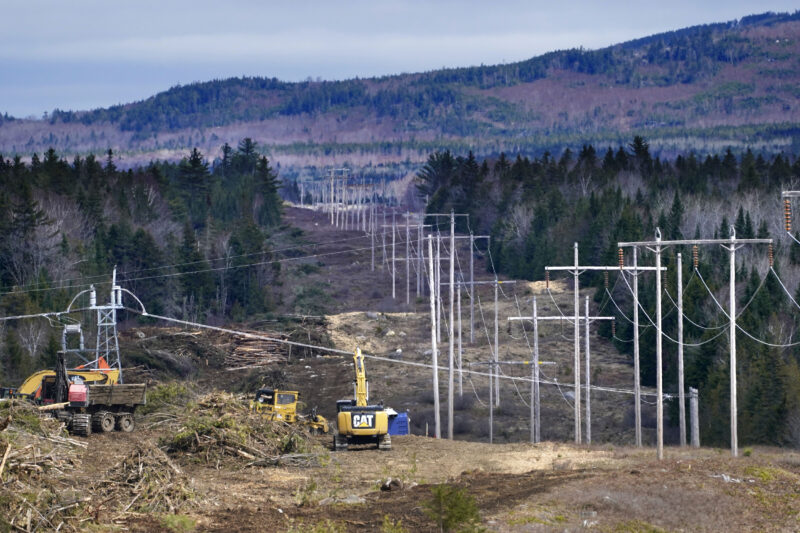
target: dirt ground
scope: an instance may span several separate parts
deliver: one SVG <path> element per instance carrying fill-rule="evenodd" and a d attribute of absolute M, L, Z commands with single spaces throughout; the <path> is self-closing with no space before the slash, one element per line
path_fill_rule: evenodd
<path fill-rule="evenodd" d="M 200 498 L 198 509 L 188 514 L 200 531 L 380 531 L 386 517 L 410 531 L 437 531 L 422 509 L 433 483 L 451 483 L 465 488 L 478 504 L 484 526 L 491 531 L 797 531 L 800 526 L 800 454 L 780 450 L 755 448 L 749 457 L 731 459 L 724 450 L 667 448 L 665 461 L 656 461 L 652 450 L 609 446 L 579 447 L 558 443 L 489 445 L 484 443 L 440 440 L 412 435 L 393 439 L 393 450 L 359 449 L 336 453 L 327 450 L 328 438 L 322 435 L 317 443 L 321 466 L 311 468 L 289 467 L 236 467 L 184 462 L 181 466 Z M 155 444 L 159 432 L 144 430 L 132 435 L 111 434 L 91 436 L 85 455 L 83 477 L 75 478 L 76 486 L 96 475 L 101 466 L 139 445 Z M 159 515 L 133 516 L 121 521 L 118 526 L 133 531 L 170 531 Z M 390 478 L 402 481 L 402 490 L 382 491 L 379 486 Z"/>

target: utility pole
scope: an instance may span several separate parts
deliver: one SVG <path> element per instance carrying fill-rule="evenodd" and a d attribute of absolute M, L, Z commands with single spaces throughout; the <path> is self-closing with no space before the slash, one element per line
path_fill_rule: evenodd
<path fill-rule="evenodd" d="M 498 308 L 498 287 L 502 284 L 515 284 L 517 280 L 496 280 L 464 282 L 457 282 L 462 285 L 469 285 L 471 288 L 478 285 L 494 285 L 495 289 L 494 295 L 495 323 L 494 348 L 495 358 L 498 358 L 499 341 L 498 326 L 498 319 L 499 315 Z M 499 406 L 499 374 L 495 380 L 496 382 L 495 393 L 498 397 L 495 401 Z"/>
<path fill-rule="evenodd" d="M 453 440 L 453 407 L 454 371 L 454 299 L 455 279 L 454 268 L 456 252 L 455 247 L 455 218 L 454 211 L 451 210 L 450 225 L 450 251 L 449 274 L 449 320 L 448 329 L 449 351 L 449 358 L 448 365 L 449 369 L 448 390 L 448 439 Z"/>
<path fill-rule="evenodd" d="M 472 232 L 470 232 L 469 241 L 470 250 L 469 257 L 470 283 L 469 289 L 470 291 L 470 343 L 474 344 L 474 266 L 474 236 Z"/>
<path fill-rule="evenodd" d="M 591 320 L 614 320 L 614 317 L 591 317 L 589 311 L 589 297 L 585 295 L 585 372 L 586 376 L 585 381 L 586 392 L 585 403 L 585 440 L 586 444 L 591 444 L 591 378 L 590 355 L 590 330 L 589 328 Z"/>
<path fill-rule="evenodd" d="M 532 316 L 512 316 L 507 318 L 508 322 L 517 321 L 533 321 L 534 331 L 534 360 L 537 364 L 535 365 L 537 369 L 532 369 L 534 383 L 536 384 L 535 389 L 532 385 L 533 394 L 531 402 L 536 404 L 535 412 L 535 417 L 537 420 L 536 430 L 532 430 L 532 438 L 539 439 L 539 429 L 538 422 L 540 410 L 540 405 L 538 399 L 538 385 L 539 381 L 538 366 L 545 364 L 555 364 L 553 363 L 545 363 L 538 360 L 538 321 L 572 321 L 569 317 L 563 315 L 549 316 L 538 316 L 536 302 L 536 298 L 534 297 Z M 586 348 L 587 396 L 587 416 L 586 420 L 587 430 L 587 443 L 590 443 L 590 411 L 588 408 L 589 390 L 590 384 L 588 379 L 589 365 L 589 345 L 588 328 L 589 320 L 614 320 L 614 316 L 589 316 L 588 307 L 588 295 L 586 298 L 586 322 L 587 326 L 586 335 Z M 580 389 L 580 382 L 576 387 Z M 580 440 L 575 442 L 580 445 Z M 578 419 L 578 425 L 580 425 L 580 419 Z M 597 269 L 604 267 L 593 267 Z M 534 396 L 536 399 L 534 403 Z"/>
<path fill-rule="evenodd" d="M 416 295 L 418 299 L 422 295 L 423 289 L 423 285 L 421 281 L 421 278 L 423 270 L 423 256 L 422 249 L 423 231 L 422 227 L 423 225 L 423 221 L 421 217 L 418 222 L 418 257 L 417 280 L 417 291 Z"/>
<path fill-rule="evenodd" d="M 588 271 L 597 271 L 634 270 L 635 272 L 649 270 L 656 270 L 656 267 L 626 267 L 621 263 L 617 266 L 580 266 L 578 260 L 578 243 L 574 243 L 574 265 L 568 266 L 546 266 L 544 271 L 566 271 L 574 276 L 574 292 L 573 296 L 575 313 L 573 318 L 574 332 L 574 357 L 573 366 L 575 375 L 574 379 L 575 397 L 574 415 L 575 419 L 575 443 L 581 443 L 580 386 L 580 342 L 579 275 Z M 638 360 L 635 352 L 634 369 L 635 397 L 639 399 L 638 386 L 638 373 L 636 369 Z M 637 429 L 640 429 L 640 418 L 637 418 Z M 637 340 L 638 331 L 633 336 Z M 635 349 L 638 341 L 634 345 Z"/>
<path fill-rule="evenodd" d="M 747 244 L 772 244 L 772 239 L 736 239 L 735 230 L 731 225 L 731 236 L 727 239 L 702 239 L 662 241 L 660 229 L 656 228 L 656 241 L 623 242 L 618 243 L 619 248 L 628 247 L 644 246 L 656 254 L 656 266 L 660 268 L 661 253 L 665 247 L 676 245 L 695 245 L 718 244 L 728 251 L 730 260 L 729 271 L 729 288 L 730 294 L 728 315 L 730 320 L 729 332 L 730 340 L 730 361 L 731 453 L 735 458 L 738 454 L 737 410 L 737 401 L 736 338 L 735 251 Z M 658 384 L 657 419 L 659 441 L 658 446 L 658 458 L 663 460 L 663 414 L 661 352 L 662 331 L 660 302 L 661 298 L 661 276 L 659 275 L 656 282 L 657 298 L 657 378 Z"/>
<path fill-rule="evenodd" d="M 371 271 L 375 271 L 375 239 L 374 216 L 374 204 L 370 204 L 370 226 L 371 248 Z"/>
<path fill-rule="evenodd" d="M 692 388 L 690 387 L 689 391 L 690 401 L 691 438 L 692 447 L 700 448 L 699 425 L 699 412 L 698 389 Z"/>
<path fill-rule="evenodd" d="M 406 305 L 409 306 L 410 304 L 410 265 L 411 261 L 410 254 L 410 227 L 409 225 L 410 221 L 409 219 L 410 215 L 407 210 L 406 215 L 405 236 L 406 234 L 405 243 L 405 256 L 406 260 L 405 264 L 406 268 Z"/>
<path fill-rule="evenodd" d="M 499 363 L 499 331 L 498 324 L 499 318 L 498 299 L 499 283 L 497 279 L 495 279 L 494 292 L 494 359 L 495 363 Z M 499 393 L 499 367 L 495 376 L 495 399 L 496 405 L 498 408 L 500 404 Z"/>
<path fill-rule="evenodd" d="M 500 361 L 490 360 L 472 363 L 468 363 L 471 365 L 486 365 L 491 369 L 500 365 L 530 365 L 538 369 L 539 365 L 555 365 L 555 362 L 546 362 L 525 360 L 521 361 Z M 493 443 L 493 388 L 492 377 L 495 373 L 490 369 L 489 404 L 489 417 L 490 443 Z M 535 430 L 538 434 L 538 426 L 535 421 L 535 417 L 532 409 L 531 416 L 531 434 L 533 435 Z M 538 381 L 531 381 L 536 384 L 538 388 Z M 531 405 L 535 404 L 532 397 Z M 538 370 L 534 371 L 538 375 Z M 499 369 L 496 374 L 499 375 Z M 533 443 L 534 437 L 531 438 Z M 532 375 L 534 372 L 532 368 Z M 537 429 L 533 430 L 535 426 Z"/>
<path fill-rule="evenodd" d="M 539 343 L 536 296 L 533 296 L 533 324 L 534 346 L 534 361 L 532 367 L 531 400 L 531 417 L 532 421 L 531 428 L 531 442 L 536 443 L 540 442 L 541 437 L 540 432 L 540 411 L 541 413 L 540 400 L 539 369 Z"/>
<path fill-rule="evenodd" d="M 574 337 L 575 341 L 574 346 L 574 379 L 575 387 L 574 392 L 575 396 L 574 400 L 575 404 L 575 437 L 576 443 L 581 443 L 580 405 L 580 363 L 579 359 L 580 355 L 579 345 L 580 337 L 579 312 L 579 270 L 578 272 L 579 260 L 578 243 L 574 242 L 574 247 Z"/>
<path fill-rule="evenodd" d="M 637 258 L 638 247 L 633 247 L 633 265 L 634 269 L 633 278 L 634 306 L 633 322 L 634 374 L 635 419 L 635 438 L 637 447 L 642 447 L 641 400 L 640 367 L 639 314 L 638 280 L 639 276 Z M 620 257 L 622 261 L 622 253 Z"/>
<path fill-rule="evenodd" d="M 437 336 L 438 328 L 436 322 L 436 298 L 434 268 L 433 253 L 432 236 L 428 235 L 428 242 L 429 267 L 429 280 L 431 288 L 430 295 L 431 321 L 431 337 L 432 349 L 433 371 L 433 388 L 434 406 L 435 428 L 435 436 L 438 440 L 441 436 L 439 396 L 438 375 Z"/>
<path fill-rule="evenodd" d="M 382 261 L 385 265 L 387 263 L 386 250 L 386 208 L 384 203 L 382 211 L 383 211 L 382 237 Z"/>
<path fill-rule="evenodd" d="M 395 246 L 395 239 L 396 229 L 395 225 L 396 223 L 394 214 L 393 212 L 392 221 L 392 262 L 391 266 L 392 276 L 392 296 L 393 300 L 396 299 L 396 286 L 395 282 L 396 276 L 396 264 L 395 257 L 396 259 Z"/>
<path fill-rule="evenodd" d="M 440 245 L 441 237 L 437 229 L 436 244 L 436 259 L 435 263 L 436 275 L 435 274 L 436 280 L 435 288 L 437 307 L 436 306 L 437 323 L 437 342 L 441 342 L 441 278 L 441 266 Z"/>
<path fill-rule="evenodd" d="M 458 385 L 459 391 L 459 397 L 463 397 L 462 348 L 462 324 L 461 301 L 461 291 L 462 283 L 457 283 L 457 313 L 458 317 L 457 352 L 458 355 L 457 362 L 459 381 Z"/>
<path fill-rule="evenodd" d="M 686 433 L 685 398 L 684 388 L 683 331 L 683 293 L 682 270 L 682 257 L 681 253 L 677 253 L 677 290 L 678 332 L 678 387 L 680 446 L 685 447 L 687 434 Z"/>
<path fill-rule="evenodd" d="M 334 172 L 332 168 L 330 171 L 330 179 L 331 187 L 329 207 L 330 207 L 330 222 L 332 226 L 334 223 L 334 204 L 335 200 L 334 179 Z"/>

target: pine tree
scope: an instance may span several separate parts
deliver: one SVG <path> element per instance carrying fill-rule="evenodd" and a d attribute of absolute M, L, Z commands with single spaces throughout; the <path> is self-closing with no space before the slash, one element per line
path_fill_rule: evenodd
<path fill-rule="evenodd" d="M 267 158 L 263 155 L 258 161 L 256 167 L 257 186 L 261 197 L 261 204 L 258 214 L 258 220 L 259 224 L 269 227 L 279 225 L 281 218 L 282 201 L 278 192 L 280 181 L 275 173 L 272 169 Z"/>

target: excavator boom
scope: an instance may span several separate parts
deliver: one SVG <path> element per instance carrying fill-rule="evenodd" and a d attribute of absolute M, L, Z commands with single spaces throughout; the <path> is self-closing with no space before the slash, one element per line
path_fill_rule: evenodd
<path fill-rule="evenodd" d="M 356 386 L 356 406 L 362 407 L 368 405 L 368 398 L 366 380 L 366 376 L 364 364 L 364 357 L 361 352 L 360 348 L 356 348 L 354 356 L 354 365 L 356 378 L 355 382 Z"/>

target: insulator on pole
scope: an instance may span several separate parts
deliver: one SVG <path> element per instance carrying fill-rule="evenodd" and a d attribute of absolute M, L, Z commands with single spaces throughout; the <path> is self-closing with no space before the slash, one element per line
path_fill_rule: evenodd
<path fill-rule="evenodd" d="M 698 255 L 698 247 L 697 245 L 693 245 L 692 251 L 693 257 L 693 264 L 695 271 L 698 267 L 699 262 Z"/>
<path fill-rule="evenodd" d="M 616 333 L 615 320 L 613 320 L 611 321 L 612 333 L 612 337 L 616 337 Z"/>
<path fill-rule="evenodd" d="M 609 287 L 609 275 L 608 271 L 604 271 L 604 287 L 607 291 Z"/>
<path fill-rule="evenodd" d="M 622 270 L 624 267 L 624 253 L 622 248 L 618 248 L 618 256 L 619 268 Z"/>
<path fill-rule="evenodd" d="M 785 228 L 786 232 L 791 232 L 791 221 L 792 217 L 791 210 L 791 203 L 789 197 L 784 200 L 784 208 Z"/>
<path fill-rule="evenodd" d="M 774 266 L 774 260 L 773 247 L 772 243 L 769 243 L 768 248 L 768 250 L 769 264 L 771 268 Z"/>
<path fill-rule="evenodd" d="M 549 290 L 549 284 L 550 280 L 549 271 L 545 271 L 545 275 L 546 289 Z"/>

